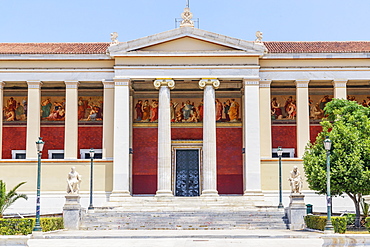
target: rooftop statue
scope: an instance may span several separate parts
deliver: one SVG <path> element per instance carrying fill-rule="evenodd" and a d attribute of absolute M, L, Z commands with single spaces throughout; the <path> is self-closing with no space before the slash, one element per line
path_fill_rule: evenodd
<path fill-rule="evenodd" d="M 117 38 L 118 38 L 118 33 L 116 32 L 114 32 L 110 34 L 112 42 L 111 46 L 112 45 L 117 45 L 119 42 Z"/>
<path fill-rule="evenodd" d="M 256 38 L 255 42 L 258 43 L 262 43 L 263 35 L 264 34 L 260 31 L 257 31 L 256 34 Z"/>

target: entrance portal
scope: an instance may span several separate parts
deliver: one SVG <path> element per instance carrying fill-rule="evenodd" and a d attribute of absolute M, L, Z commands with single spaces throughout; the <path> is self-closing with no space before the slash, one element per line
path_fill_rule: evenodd
<path fill-rule="evenodd" d="M 175 192 L 175 196 L 183 196 L 188 197 L 195 196 L 199 196 L 200 192 L 199 180 L 199 149 L 176 149 L 176 169 Z"/>

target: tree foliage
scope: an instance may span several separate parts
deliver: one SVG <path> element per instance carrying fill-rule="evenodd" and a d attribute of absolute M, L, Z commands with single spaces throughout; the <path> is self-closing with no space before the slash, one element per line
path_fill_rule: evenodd
<path fill-rule="evenodd" d="M 321 122 L 323 130 L 317 137 L 315 143 L 309 144 L 303 158 L 305 172 L 310 189 L 317 191 L 320 194 L 326 194 L 326 151 L 323 144 L 325 137 L 328 136 L 332 142 L 330 153 L 331 191 L 332 196 L 346 194 L 354 201 L 357 218 L 357 225 L 359 224 L 360 210 L 360 204 L 362 195 L 370 194 L 370 113 L 370 109 L 351 101 L 340 99 L 334 99 L 327 104 L 324 110 L 328 118 Z"/>
<path fill-rule="evenodd" d="M 26 199 L 28 199 L 27 195 L 23 194 L 18 194 L 16 191 L 20 186 L 26 183 L 27 182 L 22 182 L 17 185 L 7 193 L 6 190 L 6 186 L 5 182 L 2 181 L 4 180 L 0 180 L 0 218 L 2 218 L 4 211 L 10 206 L 17 200 L 21 198 L 28 200 Z"/>

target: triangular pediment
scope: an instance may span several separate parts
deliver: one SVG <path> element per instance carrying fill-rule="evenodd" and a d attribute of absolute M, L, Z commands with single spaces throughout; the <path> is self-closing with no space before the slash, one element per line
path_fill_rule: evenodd
<path fill-rule="evenodd" d="M 262 55 L 267 51 L 263 43 L 259 43 L 251 41 L 247 41 L 234 38 L 190 27 L 183 27 L 175 29 L 142 38 L 131 41 L 120 43 L 109 47 L 107 52 L 112 56 L 124 56 L 138 54 L 166 53 L 164 54 L 179 53 L 240 53 L 252 55 Z"/>

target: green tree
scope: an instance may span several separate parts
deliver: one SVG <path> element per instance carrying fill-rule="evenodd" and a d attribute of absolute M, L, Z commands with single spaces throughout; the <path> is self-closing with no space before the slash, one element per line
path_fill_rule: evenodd
<path fill-rule="evenodd" d="M 367 195 L 370 191 L 370 173 L 369 169 L 370 165 L 370 109 L 360 105 L 356 102 L 340 99 L 334 99 L 327 104 L 324 110 L 328 117 L 321 123 L 323 130 L 317 137 L 315 143 L 309 144 L 303 158 L 305 172 L 310 189 L 317 191 L 320 194 L 326 194 L 326 151 L 323 144 L 325 137 L 328 136 L 332 142 L 332 147 L 330 152 L 331 192 L 331 196 L 338 196 L 346 194 L 351 198 L 355 205 L 356 217 L 355 225 L 360 227 L 360 203 L 362 199 L 362 195 Z"/>
<path fill-rule="evenodd" d="M 4 217 L 3 216 L 4 211 L 10 206 L 17 200 L 21 198 L 28 199 L 27 195 L 23 194 L 18 194 L 16 191 L 20 186 L 26 183 L 27 182 L 22 182 L 17 185 L 11 190 L 7 193 L 6 190 L 6 186 L 5 182 L 2 181 L 4 180 L 0 180 L 0 218 Z"/>

